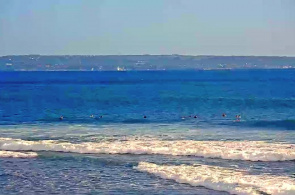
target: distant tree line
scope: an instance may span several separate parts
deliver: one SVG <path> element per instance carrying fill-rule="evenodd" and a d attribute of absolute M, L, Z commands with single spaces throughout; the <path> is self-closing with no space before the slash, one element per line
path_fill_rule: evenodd
<path fill-rule="evenodd" d="M 0 57 L 0 70 L 49 70 L 71 70 L 98 71 L 117 70 L 118 66 L 122 70 L 176 70 L 199 69 L 248 69 L 281 68 L 295 68 L 295 57 L 262 56 L 198 56 L 176 55 L 97 55 L 93 56 L 89 55 L 63 55 L 57 56 L 35 55 L 12 55 L 10 56 L 4 56 Z"/>

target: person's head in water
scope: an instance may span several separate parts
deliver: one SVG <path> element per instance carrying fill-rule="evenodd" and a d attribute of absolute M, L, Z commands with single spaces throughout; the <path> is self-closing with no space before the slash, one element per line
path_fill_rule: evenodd
<path fill-rule="evenodd" d="M 58 118 L 61 120 L 63 120 L 64 117 L 62 115 Z"/>
<path fill-rule="evenodd" d="M 146 114 L 145 116 L 144 114 L 143 118 L 147 118 Z"/>
<path fill-rule="evenodd" d="M 99 118 L 103 118 L 102 114 L 100 117 L 99 115 Z"/>
<path fill-rule="evenodd" d="M 197 115 L 195 115 L 194 118 L 197 118 Z"/>
<path fill-rule="evenodd" d="M 221 115 L 224 117 L 226 117 L 226 114 L 224 113 Z"/>
<path fill-rule="evenodd" d="M 236 115 L 236 121 L 240 121 L 241 117 L 241 115 Z"/>

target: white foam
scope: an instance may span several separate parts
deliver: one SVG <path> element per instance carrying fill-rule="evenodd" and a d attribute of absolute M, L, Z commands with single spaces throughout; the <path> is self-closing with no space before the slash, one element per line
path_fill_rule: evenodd
<path fill-rule="evenodd" d="M 33 158 L 38 156 L 38 154 L 34 152 L 25 152 L 27 153 L 22 152 L 8 151 L 0 151 L 0 157 L 3 158 Z"/>
<path fill-rule="evenodd" d="M 74 144 L 67 142 L 61 142 L 49 140 L 35 141 L 27 141 L 18 139 L 0 138 L 0 149 L 4 150 L 25 151 L 56 151 L 63 152 L 86 153 L 124 154 L 128 153 L 133 154 L 152 154 L 175 155 L 190 155 L 215 158 L 244 160 L 257 161 L 278 161 L 295 160 L 295 144 L 270 143 L 259 141 L 202 141 L 182 140 L 168 141 L 151 139 L 116 141 L 103 141 L 98 143 L 92 142 L 87 142 Z"/>
<path fill-rule="evenodd" d="M 175 181 L 179 183 L 185 183 L 189 184 L 193 186 L 203 186 L 207 188 L 219 191 L 226 191 L 232 194 L 246 195 L 251 194 L 262 194 L 261 192 L 274 195 L 295 195 L 295 181 L 291 178 L 283 176 L 261 175 L 251 175 L 246 172 L 236 170 L 213 166 L 203 165 L 193 165 L 195 166 L 185 165 L 176 166 L 168 165 L 159 165 L 151 163 L 144 162 L 140 162 L 138 166 L 135 168 L 141 171 L 148 172 L 165 179 L 170 179 Z"/>

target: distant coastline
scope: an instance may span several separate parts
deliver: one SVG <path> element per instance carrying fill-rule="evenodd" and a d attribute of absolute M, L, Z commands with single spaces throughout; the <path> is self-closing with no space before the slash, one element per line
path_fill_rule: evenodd
<path fill-rule="evenodd" d="M 129 71 L 149 71 L 182 70 L 221 70 L 244 69 L 291 69 L 295 68 L 295 57 L 277 56 L 206 56 L 202 55 L 198 56 L 176 55 L 62 55 L 58 56 L 46 55 L 11 55 L 0 57 L 0 71 L 116 71 L 120 70 Z"/>

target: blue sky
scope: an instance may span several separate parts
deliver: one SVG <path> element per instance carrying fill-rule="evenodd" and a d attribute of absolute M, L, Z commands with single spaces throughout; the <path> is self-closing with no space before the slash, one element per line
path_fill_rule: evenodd
<path fill-rule="evenodd" d="M 69 55 L 74 54 L 88 55 L 129 54 L 175 54 L 198 55 L 266 55 L 295 56 L 295 0 L 202 0 L 107 0 L 0 0 L 0 55 L 21 54 Z"/>

